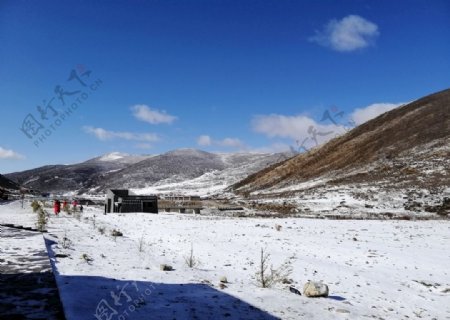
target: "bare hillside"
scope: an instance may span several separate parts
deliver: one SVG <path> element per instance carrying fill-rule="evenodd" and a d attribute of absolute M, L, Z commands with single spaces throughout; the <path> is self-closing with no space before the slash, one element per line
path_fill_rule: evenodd
<path fill-rule="evenodd" d="M 408 153 L 413 151 L 420 157 L 420 161 L 441 162 L 442 167 L 448 171 L 449 147 L 450 127 L 450 89 L 423 98 L 383 114 L 376 118 L 363 124 L 344 135 L 334 139 L 321 147 L 314 149 L 307 153 L 299 155 L 284 162 L 259 172 L 234 185 L 234 189 L 239 193 L 258 191 L 264 191 L 281 188 L 321 177 L 326 177 L 336 183 L 353 181 L 358 182 L 371 181 L 404 171 L 404 177 L 413 174 L 420 174 L 420 169 L 408 168 L 399 164 L 395 164 L 395 160 L 414 155 Z M 448 175 L 433 177 L 433 185 L 444 185 L 449 183 Z M 382 168 L 371 168 L 367 166 L 381 161 L 387 165 Z M 349 180 L 349 176 L 355 178 Z M 354 173 L 359 170 L 358 175 Z"/>
<path fill-rule="evenodd" d="M 284 213 L 327 216 L 331 217 L 354 216 L 368 217 L 416 215 L 450 214 L 450 90 L 445 90 L 418 100 L 383 114 L 322 146 L 262 170 L 233 185 L 231 189 L 251 208 Z"/>

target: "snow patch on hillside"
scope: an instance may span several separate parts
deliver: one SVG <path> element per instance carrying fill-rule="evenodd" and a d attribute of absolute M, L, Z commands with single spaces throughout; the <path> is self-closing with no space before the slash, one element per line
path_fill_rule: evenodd
<path fill-rule="evenodd" d="M 102 161 L 114 161 L 119 159 L 123 159 L 124 157 L 128 157 L 129 155 L 129 154 L 117 152 L 111 152 L 113 153 L 109 153 L 102 156 L 97 160 Z"/>

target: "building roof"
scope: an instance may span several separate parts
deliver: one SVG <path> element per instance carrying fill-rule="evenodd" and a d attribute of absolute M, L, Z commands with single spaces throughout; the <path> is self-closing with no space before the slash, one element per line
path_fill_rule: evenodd
<path fill-rule="evenodd" d="M 125 189 L 110 189 L 111 192 L 115 195 L 121 197 L 125 197 L 129 195 L 129 190 Z"/>
<path fill-rule="evenodd" d="M 110 191 L 116 196 L 120 198 L 128 199 L 143 200 L 148 200 L 148 199 L 152 200 L 157 199 L 157 196 L 155 195 L 140 195 L 130 194 L 129 190 L 125 189 L 112 189 L 108 190 Z"/>

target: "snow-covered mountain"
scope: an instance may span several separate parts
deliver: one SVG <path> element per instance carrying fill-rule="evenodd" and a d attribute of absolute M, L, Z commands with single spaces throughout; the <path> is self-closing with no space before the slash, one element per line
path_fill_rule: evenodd
<path fill-rule="evenodd" d="M 206 172 L 194 178 L 187 178 L 182 174 L 173 175 L 169 178 L 161 180 L 147 187 L 135 189 L 134 192 L 140 194 L 152 193 L 161 194 L 179 194 L 204 196 L 223 195 L 227 188 L 250 174 L 286 159 L 293 155 L 288 153 L 266 154 L 244 153 L 224 153 L 220 154 L 214 154 L 214 158 L 216 162 L 221 168 Z"/>
<path fill-rule="evenodd" d="M 113 152 L 94 158 L 85 162 L 86 163 L 95 163 L 104 162 L 117 163 L 130 164 L 134 164 L 139 162 L 150 158 L 154 156 L 152 155 L 131 155 L 126 153 L 117 152 Z"/>
<path fill-rule="evenodd" d="M 151 190 L 158 193 L 165 192 L 204 194 L 220 191 L 251 174 L 277 162 L 288 158 L 291 154 L 267 154 L 245 153 L 216 154 L 194 149 L 179 149 L 159 155 L 131 155 L 123 153 L 115 152 L 100 156 L 78 164 L 68 165 L 53 165 L 5 175 L 10 179 L 26 187 L 45 192 L 57 192 L 100 193 L 109 188 L 125 188 L 142 189 L 141 192 Z"/>
<path fill-rule="evenodd" d="M 128 166 L 153 156 L 132 156 L 115 152 L 103 156 L 97 157 L 81 163 L 68 165 L 50 165 L 24 171 L 7 174 L 5 176 L 15 182 L 24 187 L 45 192 L 62 192 L 78 190 L 83 188 L 87 185 L 91 185 L 102 179 L 102 175 L 112 172 L 120 170 Z"/>
<path fill-rule="evenodd" d="M 450 123 L 450 90 L 445 90 L 425 97 L 385 113 L 355 128 L 344 135 L 334 139 L 322 146 L 254 174 L 234 185 L 233 190 L 244 197 L 273 209 L 277 207 L 288 212 L 325 212 L 331 215 L 351 215 L 363 212 L 376 214 L 381 212 L 388 215 L 409 211 L 425 213 L 450 213 Z"/>
<path fill-rule="evenodd" d="M 220 192 L 227 187 L 251 174 L 277 162 L 288 158 L 291 154 L 267 154 L 245 153 L 232 153 L 228 154 L 212 153 L 194 149 L 177 149 L 142 161 L 118 171 L 105 174 L 102 180 L 90 187 L 96 192 L 103 191 L 109 188 L 131 188 L 138 192 L 196 194 L 208 194 Z"/>

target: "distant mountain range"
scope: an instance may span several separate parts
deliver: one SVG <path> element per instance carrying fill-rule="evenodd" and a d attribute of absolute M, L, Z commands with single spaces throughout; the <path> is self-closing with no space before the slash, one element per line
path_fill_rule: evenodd
<path fill-rule="evenodd" d="M 4 175 L 20 185 L 27 188 L 37 190 L 44 192 L 65 191 L 76 190 L 82 189 L 84 186 L 93 184 L 105 174 L 122 169 L 126 167 L 142 160 L 142 157 L 129 156 L 124 154 L 114 153 L 95 158 L 79 164 L 69 165 L 50 165 L 20 172 L 18 172 Z"/>
<path fill-rule="evenodd" d="M 68 165 L 51 165 L 21 172 L 11 173 L 4 176 L 24 187 L 45 192 L 56 192 L 99 193 L 109 188 L 132 188 L 139 189 L 164 184 L 187 182 L 209 173 L 220 178 L 221 174 L 225 174 L 230 184 L 222 186 L 224 188 L 244 178 L 248 175 L 287 158 L 293 154 L 258 154 L 250 153 L 216 154 L 193 149 L 179 149 L 159 155 L 145 155 L 141 156 L 131 155 L 116 152 L 97 157 L 78 164 Z M 205 181 L 211 182 L 209 174 Z M 202 189 L 209 186 L 202 185 Z"/>

